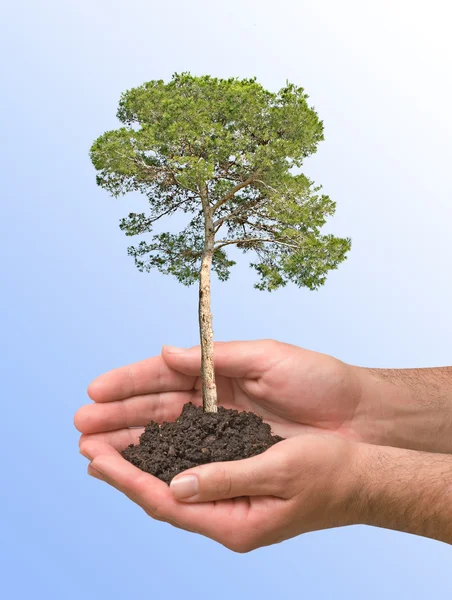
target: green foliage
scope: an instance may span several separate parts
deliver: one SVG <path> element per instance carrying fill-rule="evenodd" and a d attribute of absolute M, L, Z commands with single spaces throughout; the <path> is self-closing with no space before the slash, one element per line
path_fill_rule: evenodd
<path fill-rule="evenodd" d="M 129 255 L 134 257 L 136 265 L 140 271 L 149 271 L 153 268 L 157 268 L 161 273 L 174 275 L 182 284 L 190 285 L 198 281 L 201 262 L 201 258 L 204 248 L 204 236 L 199 223 L 200 219 L 195 217 L 181 233 L 177 234 L 163 233 L 154 235 L 151 243 L 142 242 L 136 247 L 130 247 L 128 251 Z M 229 270 L 236 262 L 228 260 L 225 251 L 217 248 L 213 256 L 212 268 L 222 282 L 229 278 Z M 129 221 L 134 219 L 134 215 L 129 215 Z M 126 229 L 122 221 L 121 228 Z M 127 232 L 126 235 L 134 235 Z"/>
<path fill-rule="evenodd" d="M 121 229 L 130 236 L 152 232 L 154 222 L 181 210 L 191 216 L 187 226 L 180 234 L 161 233 L 128 249 L 140 270 L 158 269 L 163 273 L 171 274 L 187 286 L 197 281 L 206 238 L 205 222 L 206 212 L 213 222 L 215 241 L 212 267 L 221 280 L 227 280 L 233 261 L 228 260 L 225 249 L 233 244 L 245 252 L 254 251 L 256 258 L 252 264 L 259 276 L 258 289 L 272 290 L 291 282 L 314 290 L 325 282 L 327 273 L 345 259 L 351 241 L 319 233 L 327 217 L 335 213 L 335 204 L 302 174 L 293 175 L 293 168 L 302 166 L 304 158 L 315 152 L 323 136 L 323 124 L 308 103 L 304 89 L 289 83 L 277 93 L 267 91 L 253 79 L 198 77 L 183 73 L 174 75 L 170 82 L 151 81 L 124 93 L 121 98 L 117 115 L 124 127 L 101 135 L 91 147 L 91 159 L 98 173 L 96 182 L 116 197 L 130 191 L 140 191 L 149 199 L 149 213 L 132 213 L 121 221 Z M 207 194 L 206 203 L 202 204 L 202 189 Z"/>

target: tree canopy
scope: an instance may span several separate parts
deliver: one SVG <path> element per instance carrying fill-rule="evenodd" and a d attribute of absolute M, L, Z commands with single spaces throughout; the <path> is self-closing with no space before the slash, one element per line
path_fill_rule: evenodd
<path fill-rule="evenodd" d="M 171 274 L 187 286 L 198 281 L 207 234 L 206 213 L 211 219 L 214 239 L 212 267 L 220 280 L 227 280 L 234 261 L 227 257 L 227 248 L 234 245 L 246 253 L 253 251 L 252 265 L 258 274 L 257 289 L 273 290 L 290 282 L 315 290 L 325 282 L 327 274 L 344 260 L 351 245 L 350 239 L 321 234 L 322 227 L 335 210 L 335 203 L 304 175 L 298 172 L 305 158 L 314 153 L 323 137 L 323 125 L 315 111 L 307 103 L 308 97 L 302 88 L 290 83 L 276 93 L 265 90 L 255 79 L 220 79 L 207 76 L 198 77 L 183 73 L 174 75 L 169 82 L 154 80 L 126 92 L 121 97 L 117 114 L 122 126 L 99 137 L 92 146 L 90 155 L 97 172 L 97 183 L 115 197 L 134 190 L 145 194 L 149 201 L 148 213 L 131 213 L 121 221 L 120 228 L 129 236 L 151 233 L 155 221 L 180 211 L 187 213 L 187 226 L 178 233 L 158 233 L 128 250 L 140 270 L 159 269 L 162 273 Z"/>

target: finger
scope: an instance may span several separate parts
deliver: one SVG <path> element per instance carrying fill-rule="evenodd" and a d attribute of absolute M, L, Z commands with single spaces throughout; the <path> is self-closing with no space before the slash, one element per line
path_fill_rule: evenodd
<path fill-rule="evenodd" d="M 204 502 L 197 504 L 182 503 L 176 500 L 165 483 L 150 475 L 141 471 L 122 458 L 113 448 L 109 448 L 107 444 L 96 442 L 92 442 L 83 446 L 84 451 L 92 455 L 92 461 L 88 470 L 95 477 L 109 484 L 124 494 L 143 509 L 150 516 L 158 520 L 168 522 L 175 526 L 185 530 L 202 534 L 230 547 L 238 546 L 246 533 L 246 528 L 249 523 L 249 503 L 238 500 L 226 500 L 218 503 Z"/>
<path fill-rule="evenodd" d="M 113 449 L 108 449 L 106 444 L 96 443 L 89 443 L 81 448 L 86 452 L 92 455 L 91 468 L 95 469 L 106 480 L 141 506 L 153 517 L 160 520 L 176 520 L 179 524 L 180 510 L 183 506 L 178 504 L 169 491 L 168 485 L 155 477 L 140 470 L 124 459 Z M 184 523 L 182 527 L 188 527 L 189 523 Z"/>
<path fill-rule="evenodd" d="M 176 477 L 171 481 L 170 488 L 175 498 L 187 502 L 206 502 L 249 496 L 268 496 L 285 497 L 286 466 L 283 452 L 273 447 L 262 454 L 247 459 L 227 462 L 206 464 L 186 471 Z"/>
<path fill-rule="evenodd" d="M 174 421 L 180 414 L 185 403 L 191 402 L 199 404 L 199 400 L 194 391 L 182 391 L 151 394 L 128 398 L 124 400 L 101 403 L 88 404 L 79 409 L 74 418 L 75 427 L 82 433 L 86 434 L 117 430 L 122 428 L 142 426 L 152 421 L 159 423 L 166 421 Z"/>
<path fill-rule="evenodd" d="M 195 378 L 174 370 L 163 360 L 161 356 L 157 356 L 126 366 L 115 369 L 100 376 L 93 381 L 88 388 L 88 395 L 96 402 L 110 402 L 144 394 L 174 391 L 188 391 L 194 387 Z"/>
<path fill-rule="evenodd" d="M 139 438 L 144 431 L 144 428 L 136 428 L 130 429 L 126 428 L 115 431 L 95 434 L 84 434 L 80 437 L 79 444 L 80 450 L 86 442 L 99 442 L 106 443 L 113 447 L 117 451 L 121 451 L 131 444 L 136 444 L 139 442 Z"/>
<path fill-rule="evenodd" d="M 88 475 L 97 479 L 102 480 L 100 481 L 105 481 L 105 480 L 101 473 L 92 467 L 91 465 L 92 464 L 88 465 Z"/>
<path fill-rule="evenodd" d="M 260 340 L 256 341 L 216 342 L 214 348 L 214 360 L 216 373 L 230 377 L 258 378 L 276 362 L 282 359 L 282 351 L 286 345 L 270 340 Z M 192 376 L 200 374 L 200 367 L 201 355 L 199 346 L 188 349 L 182 349 L 164 346 L 161 354 L 168 366 Z"/>
<path fill-rule="evenodd" d="M 108 456 L 121 457 L 117 449 L 110 444 L 104 440 L 94 439 L 87 439 L 80 442 L 80 453 L 82 454 L 91 461 L 98 456 L 104 455 Z"/>
<path fill-rule="evenodd" d="M 98 460 L 111 459 L 121 466 L 125 463 L 126 467 L 130 464 L 121 456 L 117 450 L 108 443 L 95 440 L 85 440 L 80 447 L 80 452 L 91 461 L 88 467 L 88 473 L 114 487 L 129 497 L 134 502 L 141 506 L 147 512 L 149 512 L 148 507 L 144 505 L 141 498 L 131 489 L 127 489 L 121 486 L 118 481 L 107 472 L 98 469 L 96 463 Z M 150 476 L 152 480 L 159 482 L 167 491 L 167 485 L 154 477 Z M 144 474 L 141 470 L 135 469 L 140 474 Z"/>
<path fill-rule="evenodd" d="M 98 442 L 94 442 L 90 441 L 83 444 L 80 451 L 84 456 L 92 461 L 100 457 L 112 457 L 121 460 L 121 458 L 117 451 L 112 448 L 109 444 Z M 88 473 L 89 475 L 106 483 L 123 493 L 131 500 L 142 508 L 147 512 L 146 507 L 142 505 L 139 498 L 131 492 L 127 493 L 125 490 L 121 489 L 117 482 L 107 474 L 101 473 L 91 461 L 88 467 Z"/>

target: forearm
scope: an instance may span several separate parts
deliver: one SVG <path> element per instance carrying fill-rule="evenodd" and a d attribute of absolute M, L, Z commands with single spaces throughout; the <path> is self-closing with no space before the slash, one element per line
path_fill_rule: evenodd
<path fill-rule="evenodd" d="M 356 419 L 361 421 L 364 440 L 374 443 L 431 452 L 452 453 L 452 366 L 429 369 L 405 369 L 401 370 L 356 368 L 356 372 L 361 384 L 362 398 Z"/>
<path fill-rule="evenodd" d="M 431 538 L 452 544 L 452 457 L 447 455 L 434 454 L 370 445 L 362 445 L 362 450 L 359 468 L 361 472 L 360 483 L 356 511 L 364 524 L 396 530 Z"/>

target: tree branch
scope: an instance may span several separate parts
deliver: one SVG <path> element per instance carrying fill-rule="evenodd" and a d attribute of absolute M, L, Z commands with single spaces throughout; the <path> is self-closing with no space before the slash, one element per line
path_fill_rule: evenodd
<path fill-rule="evenodd" d="M 295 249 L 299 246 L 271 238 L 265 238 L 257 237 L 255 238 L 243 238 L 232 240 L 221 240 L 216 243 L 214 249 L 217 250 L 225 246 L 255 242 L 273 243 L 286 246 Z"/>
<path fill-rule="evenodd" d="M 258 172 L 255 172 L 249 177 L 244 181 L 237 185 L 225 196 L 216 202 L 212 209 L 212 214 L 220 207 L 233 197 L 237 192 L 251 184 L 254 181 L 258 174 Z"/>
<path fill-rule="evenodd" d="M 253 223 L 246 219 L 245 224 L 246 224 L 250 227 L 255 230 L 264 232 L 268 234 L 269 233 L 273 235 L 277 235 L 277 234 L 273 228 L 269 225 L 265 225 L 265 223 Z"/>
<path fill-rule="evenodd" d="M 148 170 L 153 170 L 159 172 L 165 173 L 171 176 L 175 184 L 180 187 L 197 195 L 198 195 L 197 191 L 189 187 L 185 186 L 178 180 L 175 172 L 167 166 L 163 167 L 159 167 L 148 165 L 143 161 L 136 157 L 131 161 L 138 163 L 143 167 Z"/>
<path fill-rule="evenodd" d="M 185 199 L 181 201 L 180 202 L 173 205 L 166 210 L 162 212 L 158 215 L 151 218 L 150 217 L 150 222 L 152 223 L 158 220 L 162 217 L 170 213 L 174 210 L 175 210 L 184 204 L 187 200 L 188 199 Z"/>
<path fill-rule="evenodd" d="M 166 166 L 160 167 L 154 165 L 150 165 L 146 164 L 143 160 L 141 160 L 136 156 L 132 158 L 125 155 L 116 150 L 115 149 L 115 153 L 123 158 L 141 166 L 147 170 L 152 171 L 156 173 L 162 173 L 167 174 L 171 176 L 175 184 L 184 189 L 198 195 L 197 191 L 181 184 L 173 170 Z"/>
<path fill-rule="evenodd" d="M 255 182 L 258 183 L 259 183 L 270 190 L 279 195 L 280 193 L 281 192 L 271 186 L 260 180 L 255 179 Z"/>
<path fill-rule="evenodd" d="M 214 222 L 215 232 L 217 232 L 224 223 L 229 220 L 234 218 L 234 217 L 238 216 L 243 212 L 255 207 L 260 202 L 266 198 L 264 197 L 260 197 L 248 202 L 244 202 L 238 207 L 230 213 L 219 219 Z"/>

